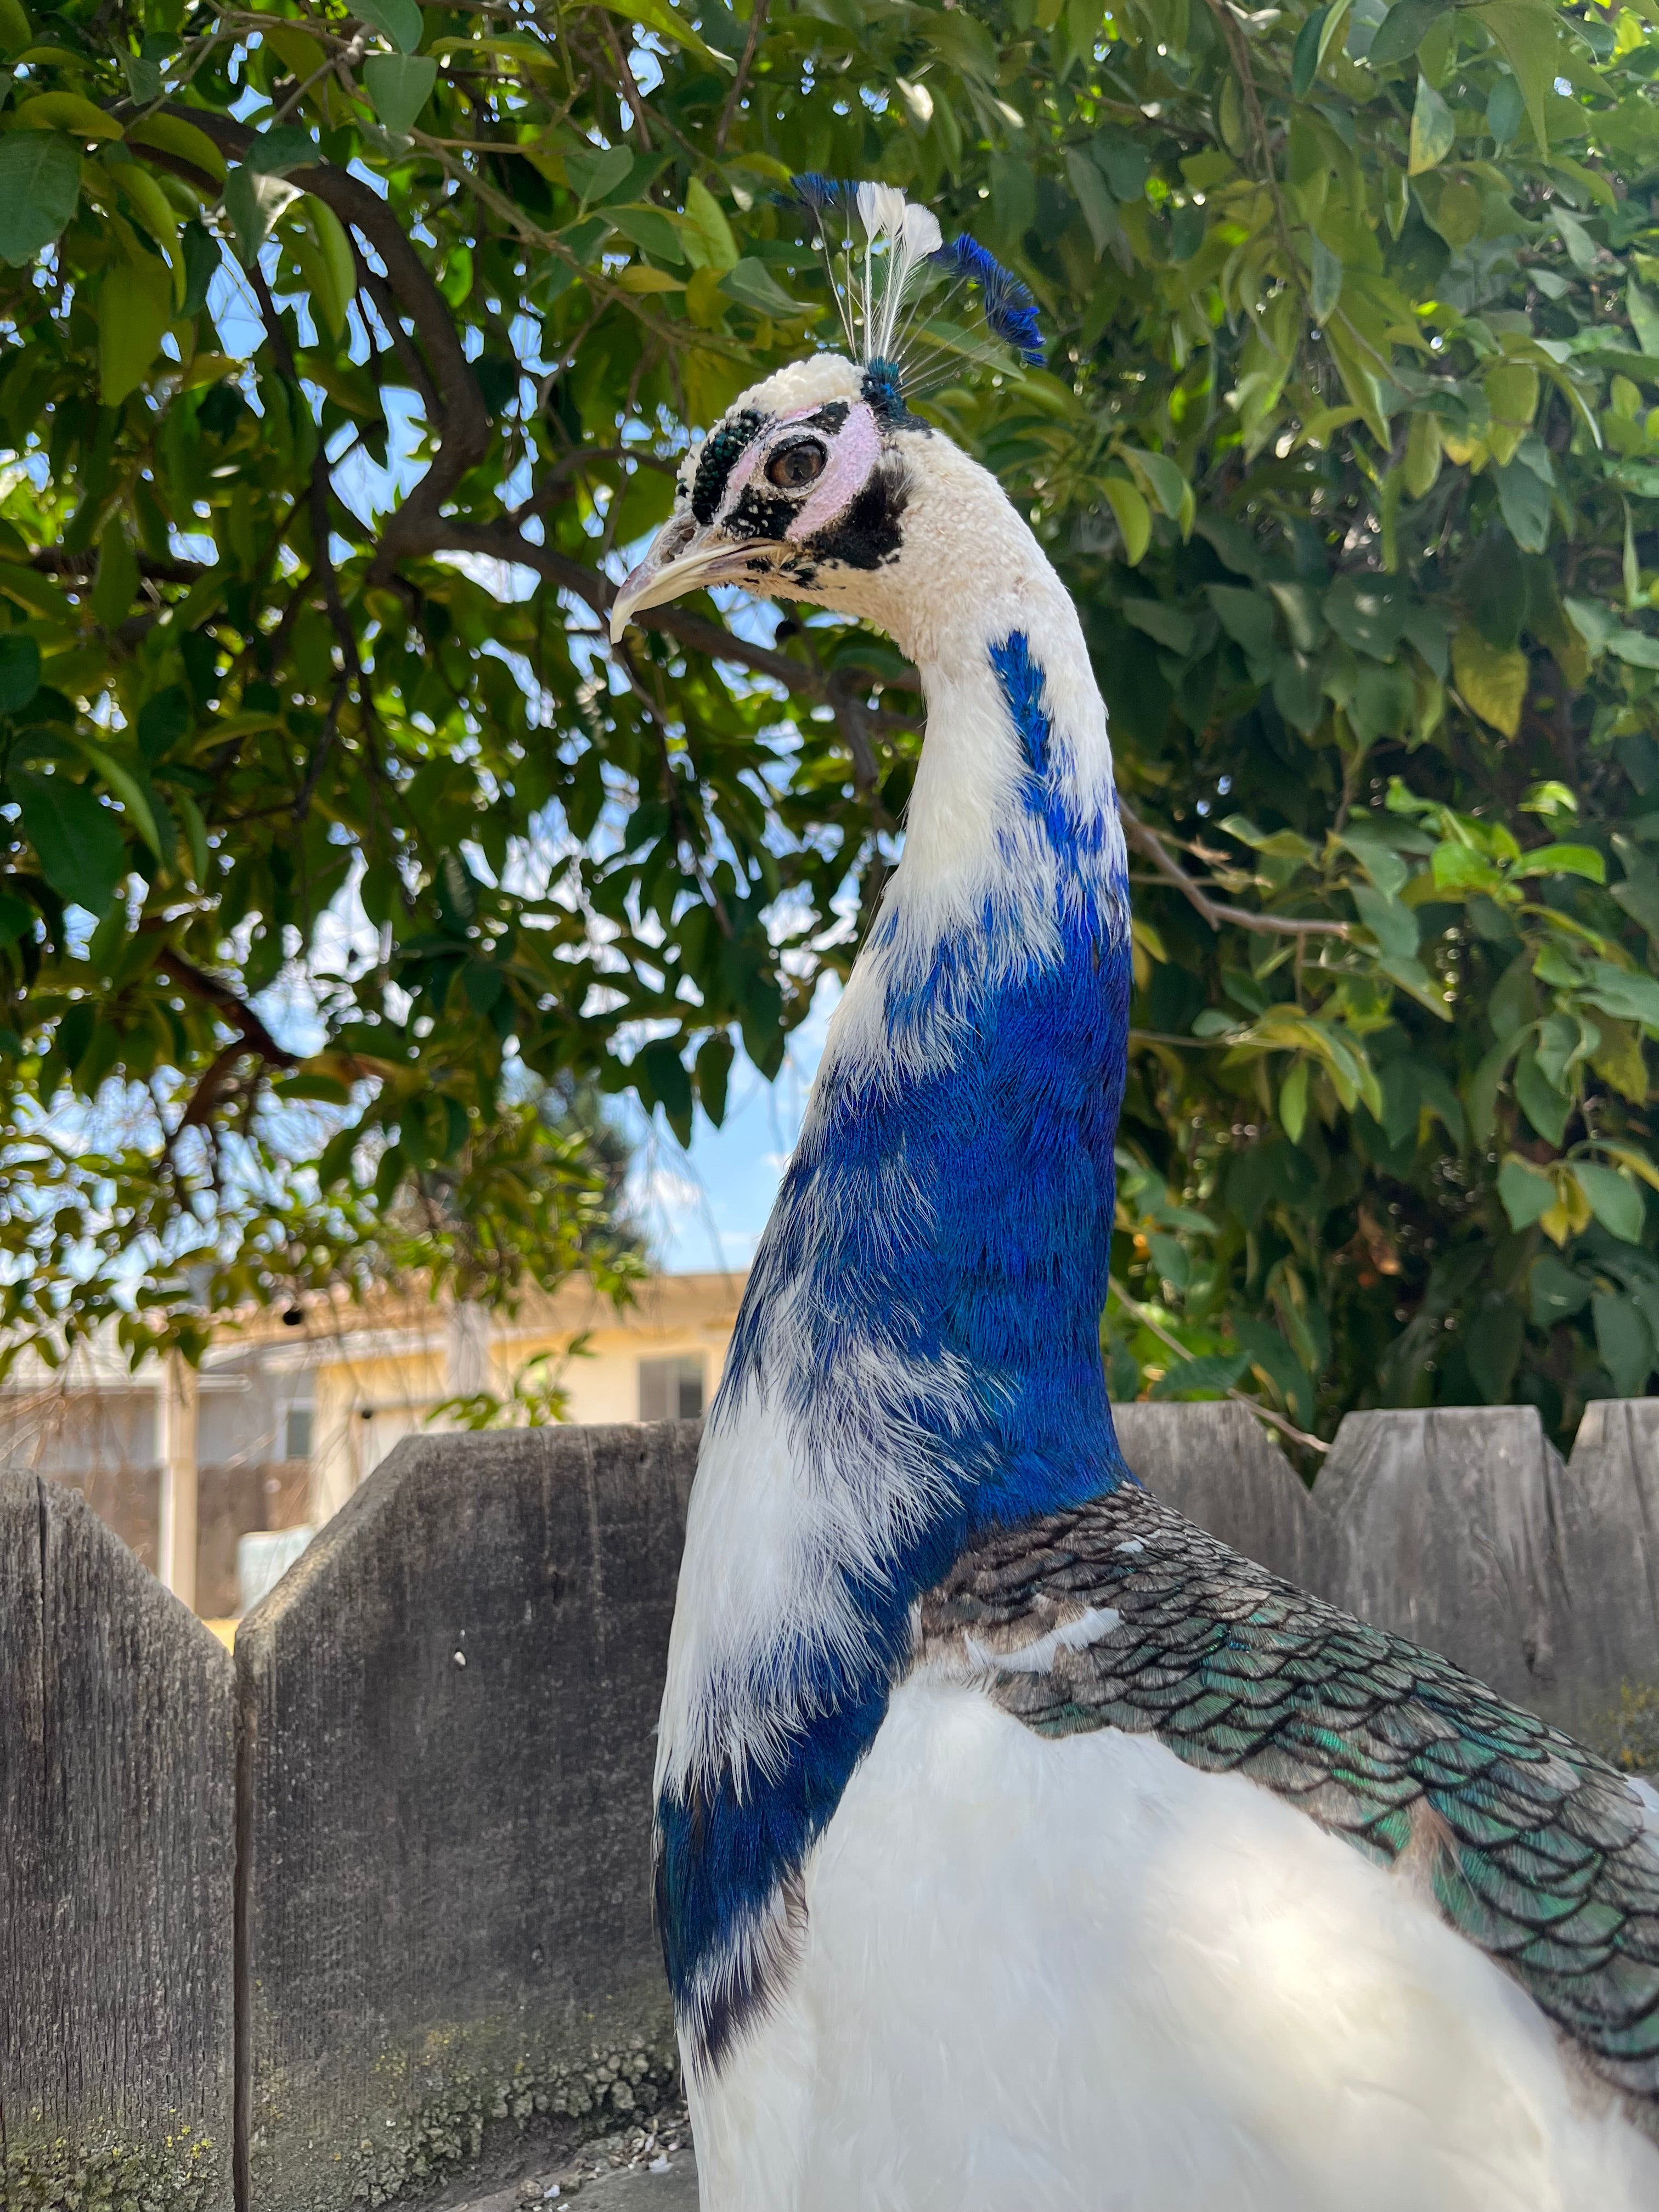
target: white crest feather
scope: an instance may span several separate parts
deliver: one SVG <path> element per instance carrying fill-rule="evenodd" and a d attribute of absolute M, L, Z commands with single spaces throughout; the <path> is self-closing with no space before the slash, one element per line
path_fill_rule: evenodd
<path fill-rule="evenodd" d="M 931 260 L 944 243 L 940 223 L 931 210 L 907 200 L 900 188 L 865 180 L 857 185 L 852 209 L 847 210 L 848 234 L 837 248 L 826 234 L 822 242 L 849 353 L 863 363 L 893 359 L 909 325 L 909 309 L 935 271 Z M 819 211 L 822 226 L 828 232 L 827 210 Z"/>

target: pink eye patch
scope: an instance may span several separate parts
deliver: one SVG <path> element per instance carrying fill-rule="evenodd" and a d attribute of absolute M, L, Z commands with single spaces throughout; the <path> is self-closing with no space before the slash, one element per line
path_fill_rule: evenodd
<path fill-rule="evenodd" d="M 881 442 L 874 413 L 866 403 L 854 404 L 839 432 L 825 435 L 828 457 L 825 470 L 786 532 L 791 543 L 805 540 L 842 510 L 867 477 L 880 456 Z M 781 416 L 767 436 L 750 446 L 732 469 L 717 520 L 724 520 L 791 427 L 820 413 L 819 404 Z"/>

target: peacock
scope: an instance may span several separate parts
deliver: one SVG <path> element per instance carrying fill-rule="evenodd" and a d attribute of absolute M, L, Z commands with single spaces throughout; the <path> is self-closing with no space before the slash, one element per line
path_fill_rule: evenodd
<path fill-rule="evenodd" d="M 891 188 L 810 177 L 798 188 L 830 252 L 848 350 L 815 352 L 753 386 L 683 461 L 673 513 L 614 600 L 612 636 L 643 610 L 716 582 L 830 609 L 885 630 L 920 670 L 927 718 L 902 854 L 834 1015 L 803 1128 L 755 1261 L 700 1450 L 662 1705 L 656 1780 L 655 1894 L 708 2212 L 1655 2212 L 1659 2206 L 1659 1850 L 1639 1797 L 1609 1765 L 1436 1656 L 1347 1616 L 1233 1553 L 1140 1487 L 1116 1443 L 1099 1349 L 1130 1013 L 1129 890 L 1105 713 L 1074 607 L 1030 527 L 990 473 L 911 409 L 930 332 L 961 373 L 956 295 L 975 296 L 993 339 L 1041 359 L 1031 296 L 980 247 Z"/>

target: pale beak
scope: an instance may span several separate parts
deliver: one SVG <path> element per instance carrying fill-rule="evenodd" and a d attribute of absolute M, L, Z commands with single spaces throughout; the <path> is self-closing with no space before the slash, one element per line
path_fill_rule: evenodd
<path fill-rule="evenodd" d="M 753 539 L 734 544 L 731 538 L 700 530 L 688 518 L 674 518 L 663 526 L 643 560 L 626 576 L 609 612 L 611 641 L 618 642 L 630 621 L 640 613 L 717 582 L 752 582 L 762 550 Z"/>

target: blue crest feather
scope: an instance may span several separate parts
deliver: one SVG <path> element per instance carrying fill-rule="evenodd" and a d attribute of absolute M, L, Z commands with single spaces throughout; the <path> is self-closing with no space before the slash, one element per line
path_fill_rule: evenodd
<path fill-rule="evenodd" d="M 970 235 L 963 233 L 933 257 L 963 277 L 980 285 L 987 323 L 995 335 L 1016 349 L 1027 366 L 1042 365 L 1043 352 L 1036 300 L 1028 288 L 1003 266 Z"/>

